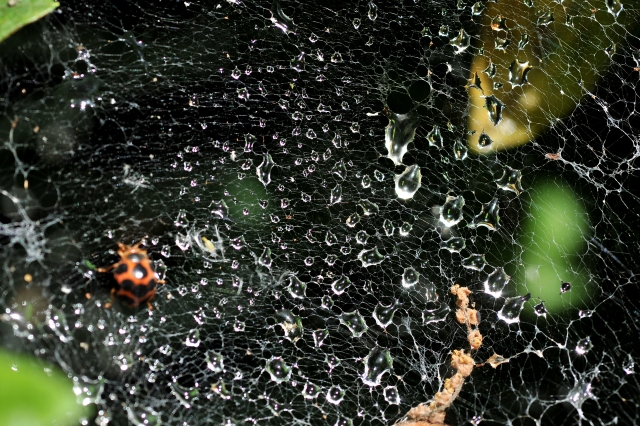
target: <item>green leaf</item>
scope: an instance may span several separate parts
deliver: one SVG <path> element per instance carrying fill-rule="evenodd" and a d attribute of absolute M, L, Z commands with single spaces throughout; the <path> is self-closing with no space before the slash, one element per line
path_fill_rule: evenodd
<path fill-rule="evenodd" d="M 15 3 L 16 0 L 0 0 L 0 43 L 12 34 L 21 28 L 40 19 L 59 7 L 59 3 L 51 0 L 19 0 Z M 11 7 L 9 4 L 16 4 Z"/>
<path fill-rule="evenodd" d="M 28 356 L 0 351 L 0 407 L 0 424 L 15 426 L 64 425 L 73 425 L 78 424 L 80 418 L 86 414 L 86 408 L 76 402 L 76 396 L 73 391 L 73 383 L 64 374 L 55 367 L 41 363 Z"/>

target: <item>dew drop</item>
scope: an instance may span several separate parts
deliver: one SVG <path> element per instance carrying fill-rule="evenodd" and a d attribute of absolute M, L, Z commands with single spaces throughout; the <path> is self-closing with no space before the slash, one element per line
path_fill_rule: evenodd
<path fill-rule="evenodd" d="M 294 343 L 298 340 L 303 336 L 304 330 L 301 318 L 291 313 L 290 311 L 283 309 L 275 313 L 274 317 L 282 329 L 284 333 L 284 337 Z"/>
<path fill-rule="evenodd" d="M 518 196 L 523 190 L 521 183 L 521 179 L 522 175 L 521 171 L 512 168 L 508 166 L 506 166 L 501 177 L 495 181 L 498 187 L 506 191 L 510 191 L 516 193 Z"/>
<path fill-rule="evenodd" d="M 221 373 L 224 369 L 224 360 L 221 354 L 211 350 L 207 351 L 205 356 L 205 360 L 207 364 L 207 368 L 215 373 Z"/>
<path fill-rule="evenodd" d="M 334 166 L 331 171 L 331 172 L 339 177 L 344 180 L 346 178 L 347 174 L 347 169 L 343 159 L 339 160 L 341 161 L 336 162 Z"/>
<path fill-rule="evenodd" d="M 453 149 L 456 160 L 464 160 L 467 158 L 468 154 L 468 150 L 465 144 L 460 140 L 456 140 Z"/>
<path fill-rule="evenodd" d="M 478 139 L 478 146 L 482 148 L 486 147 L 491 145 L 493 141 L 491 139 L 484 131 L 482 131 Z"/>
<path fill-rule="evenodd" d="M 469 47 L 471 38 L 470 38 L 469 34 L 467 34 L 465 30 L 461 28 L 459 31 L 458 35 L 449 41 L 449 44 L 453 46 L 455 54 L 459 54 L 465 51 Z"/>
<path fill-rule="evenodd" d="M 261 255 L 258 259 L 258 264 L 259 264 L 265 267 L 270 268 L 272 263 L 271 251 L 270 248 L 265 248 L 262 254 Z"/>
<path fill-rule="evenodd" d="M 468 257 L 462 260 L 462 266 L 465 268 L 479 271 L 483 270 L 487 263 L 483 254 L 473 254 Z"/>
<path fill-rule="evenodd" d="M 458 253 L 462 251 L 466 247 L 466 243 L 464 238 L 458 237 L 454 237 L 440 243 L 440 248 L 448 250 L 453 253 Z"/>
<path fill-rule="evenodd" d="M 329 231 L 327 231 L 325 238 L 325 243 L 330 246 L 336 244 L 338 244 L 338 240 L 336 236 L 333 232 Z"/>
<path fill-rule="evenodd" d="M 395 192 L 399 199 L 408 199 L 412 198 L 421 186 L 421 178 L 422 178 L 420 169 L 416 164 L 405 168 L 404 172 L 395 176 Z"/>
<path fill-rule="evenodd" d="M 384 390 L 383 394 L 386 401 L 390 404 L 395 405 L 399 405 L 401 400 L 400 397 L 399 393 L 396 387 L 397 386 L 387 386 Z"/>
<path fill-rule="evenodd" d="M 275 27 L 279 29 L 285 34 L 293 33 L 292 29 L 294 24 L 293 20 L 286 15 L 283 11 L 280 4 L 280 0 L 275 0 L 270 11 L 272 16 L 271 16 L 270 20 L 274 25 Z"/>
<path fill-rule="evenodd" d="M 358 254 L 358 258 L 362 263 L 363 266 L 366 267 L 377 265 L 383 262 L 385 258 L 382 254 L 381 255 L 376 247 L 368 250 L 363 250 Z"/>
<path fill-rule="evenodd" d="M 395 228 L 393 224 L 389 219 L 385 219 L 383 223 L 383 229 L 385 233 L 386 236 L 392 236 L 394 232 Z"/>
<path fill-rule="evenodd" d="M 369 235 L 363 230 L 362 230 L 356 233 L 356 242 L 359 244 L 364 245 L 366 244 L 369 237 Z"/>
<path fill-rule="evenodd" d="M 499 124 L 502 120 L 502 113 L 505 105 L 499 99 L 494 96 L 496 95 L 492 95 L 485 98 L 485 106 L 488 111 L 489 118 L 493 123 L 495 125 Z"/>
<path fill-rule="evenodd" d="M 265 369 L 271 376 L 271 380 L 277 383 L 287 382 L 290 379 L 292 372 L 291 368 L 287 366 L 287 365 L 281 357 L 272 357 L 267 361 Z"/>
<path fill-rule="evenodd" d="M 538 26 L 547 26 L 551 24 L 554 20 L 554 16 L 550 9 L 548 8 L 547 7 L 547 11 L 538 17 L 536 24 Z"/>
<path fill-rule="evenodd" d="M 320 386 L 314 384 L 309 382 L 307 382 L 304 386 L 302 391 L 302 395 L 304 399 L 313 399 L 317 398 L 321 391 L 321 390 Z"/>
<path fill-rule="evenodd" d="M 326 397 L 327 401 L 333 404 L 338 405 L 344 399 L 344 395 L 345 393 L 342 389 L 341 387 L 336 385 L 337 386 L 332 386 L 327 392 Z"/>
<path fill-rule="evenodd" d="M 375 215 L 379 213 L 379 206 L 376 204 L 372 202 L 367 199 L 363 199 L 359 204 L 359 205 L 363 210 L 363 214 L 366 216 L 371 216 Z"/>
<path fill-rule="evenodd" d="M 396 114 L 387 112 L 389 123 L 385 130 L 385 146 L 388 152 L 386 157 L 393 161 L 396 165 L 401 164 L 409 144 L 413 141 L 415 136 L 418 120 L 416 116 L 412 114 Z"/>
<path fill-rule="evenodd" d="M 613 15 L 616 19 L 620 13 L 623 9 L 623 6 L 620 0 L 605 0 L 607 9 L 609 13 Z"/>
<path fill-rule="evenodd" d="M 528 61 L 522 62 L 516 59 L 510 64 L 509 71 L 509 79 L 510 83 L 514 86 L 521 86 L 527 83 L 527 75 L 531 69 Z"/>
<path fill-rule="evenodd" d="M 336 186 L 331 190 L 330 197 L 330 203 L 331 205 L 336 204 L 340 202 L 342 198 L 342 188 L 341 184 L 336 184 Z"/>
<path fill-rule="evenodd" d="M 369 188 L 371 185 L 371 179 L 369 175 L 364 175 L 361 182 L 363 188 Z"/>
<path fill-rule="evenodd" d="M 383 375 L 391 370 L 393 362 L 390 352 L 386 349 L 378 347 L 374 347 L 363 361 L 365 365 L 364 371 L 361 377 L 362 381 L 367 385 L 372 387 L 380 385 Z"/>
<path fill-rule="evenodd" d="M 196 329 L 192 329 L 188 334 L 185 341 L 185 345 L 189 347 L 197 347 L 199 346 L 201 342 L 199 332 L 200 331 Z"/>
<path fill-rule="evenodd" d="M 372 2 L 369 3 L 368 17 L 371 21 L 375 21 L 377 17 L 378 11 L 378 9 L 376 5 Z"/>
<path fill-rule="evenodd" d="M 504 288 L 510 279 L 510 276 L 506 274 L 503 268 L 497 268 L 489 275 L 484 283 L 484 289 L 485 293 L 497 298 L 501 296 Z"/>
<path fill-rule="evenodd" d="M 587 338 L 580 339 L 577 343 L 575 350 L 578 355 L 583 355 L 590 351 L 592 349 L 593 345 L 592 341 L 591 341 L 590 337 L 585 337 Z"/>
<path fill-rule="evenodd" d="M 505 299 L 504 305 L 498 313 L 498 318 L 504 321 L 508 324 L 519 322 L 519 316 L 524 306 L 524 303 L 530 299 L 530 294 L 523 296 L 518 296 Z"/>
<path fill-rule="evenodd" d="M 570 291 L 572 287 L 571 283 L 567 282 L 563 282 L 561 283 L 561 287 L 560 289 L 561 293 L 565 293 Z"/>
<path fill-rule="evenodd" d="M 360 216 L 358 213 L 354 213 L 347 217 L 347 218 L 345 221 L 346 225 L 351 228 L 355 227 L 356 225 L 360 220 Z"/>
<path fill-rule="evenodd" d="M 390 324 L 392 323 L 394 315 L 399 304 L 398 301 L 394 301 L 394 303 L 388 306 L 386 306 L 380 303 L 375 308 L 372 316 L 378 325 L 384 329 Z"/>
<path fill-rule="evenodd" d="M 634 373 L 635 366 L 635 362 L 631 354 L 627 354 L 627 358 L 625 362 L 623 363 L 622 367 L 625 374 L 629 375 Z"/>
<path fill-rule="evenodd" d="M 498 227 L 500 219 L 499 216 L 499 201 L 497 197 L 491 201 L 483 205 L 479 214 L 474 217 L 472 222 L 469 226 L 473 228 L 483 226 L 491 230 L 495 231 Z"/>
<path fill-rule="evenodd" d="M 296 276 L 291 276 L 287 279 L 289 279 L 289 284 L 287 288 L 288 291 L 291 296 L 296 299 L 302 299 L 306 296 L 306 292 L 307 284 L 303 282 Z"/>
<path fill-rule="evenodd" d="M 343 275 L 343 276 L 332 282 L 331 286 L 333 291 L 336 295 L 339 295 L 343 293 L 351 284 L 351 280 L 347 277 Z"/>
<path fill-rule="evenodd" d="M 534 311 L 537 316 L 542 316 L 546 317 L 547 311 L 546 306 L 545 308 L 544 302 L 542 302 L 534 306 Z"/>
<path fill-rule="evenodd" d="M 405 288 L 410 288 L 414 286 L 414 285 L 418 283 L 420 274 L 414 269 L 414 268 L 410 267 L 409 268 L 405 268 L 402 277 L 402 286 Z"/>
<path fill-rule="evenodd" d="M 256 173 L 260 182 L 264 185 L 268 185 L 271 181 L 271 171 L 275 164 L 271 158 L 270 154 L 266 153 L 263 156 L 263 160 L 261 164 L 256 168 Z"/>
<path fill-rule="evenodd" d="M 325 329 L 323 330 L 317 330 L 312 333 L 314 341 L 315 347 L 321 347 L 324 343 L 324 342 L 329 335 L 329 331 Z"/>
<path fill-rule="evenodd" d="M 345 313 L 339 317 L 340 323 L 346 326 L 351 332 L 353 336 L 357 338 L 362 336 L 368 329 L 368 327 L 362 315 L 361 316 L 357 310 L 356 311 L 350 312 Z"/>
<path fill-rule="evenodd" d="M 443 137 L 440 131 L 439 126 L 435 125 L 434 125 L 432 129 L 426 136 L 428 142 L 430 146 L 433 146 L 439 149 L 443 148 Z"/>
<path fill-rule="evenodd" d="M 450 227 L 454 226 L 462 220 L 462 210 L 465 203 L 465 199 L 461 196 L 454 197 L 452 196 L 447 196 L 446 200 L 440 210 L 440 220 L 445 226 Z"/>

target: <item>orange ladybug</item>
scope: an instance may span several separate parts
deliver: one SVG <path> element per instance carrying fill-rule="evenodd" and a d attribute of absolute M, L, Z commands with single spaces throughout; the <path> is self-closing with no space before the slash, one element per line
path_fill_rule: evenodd
<path fill-rule="evenodd" d="M 164 284 L 165 280 L 160 280 L 158 274 L 154 269 L 153 263 L 149 258 L 146 250 L 139 248 L 141 241 L 132 246 L 118 243 L 119 249 L 117 254 L 121 257 L 120 261 L 106 268 L 98 268 L 97 271 L 103 273 L 108 272 L 115 269 L 114 276 L 117 282 L 117 288 L 112 289 L 111 294 L 111 302 L 115 295 L 121 299 L 130 307 L 136 307 L 146 302 L 149 309 L 153 309 L 150 301 L 155 297 L 157 284 Z M 105 304 L 105 308 L 111 308 L 112 302 Z"/>

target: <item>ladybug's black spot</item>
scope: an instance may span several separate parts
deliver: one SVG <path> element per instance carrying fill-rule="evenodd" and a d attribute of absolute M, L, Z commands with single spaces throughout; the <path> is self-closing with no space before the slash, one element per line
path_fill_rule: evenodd
<path fill-rule="evenodd" d="M 143 259 L 144 258 L 142 255 L 136 253 L 132 254 L 129 254 L 126 258 L 135 263 L 140 263 Z"/>
<path fill-rule="evenodd" d="M 135 286 L 132 292 L 135 297 L 138 298 L 144 298 L 147 296 L 149 292 L 154 290 L 155 286 L 155 281 L 154 283 L 152 279 L 151 281 L 153 282 L 150 282 L 146 285 L 140 284 Z"/>
<path fill-rule="evenodd" d="M 114 274 L 118 275 L 127 272 L 128 268 L 126 264 L 120 264 L 116 269 L 114 273 Z"/>
<path fill-rule="evenodd" d="M 134 292 L 134 288 L 136 287 L 133 281 L 126 279 L 127 280 L 123 280 L 120 284 L 120 289 L 125 291 L 133 293 Z"/>
<path fill-rule="evenodd" d="M 136 301 L 129 296 L 125 294 L 118 294 L 119 300 L 120 298 L 123 302 L 124 303 L 129 306 L 135 306 L 137 305 Z"/>
<path fill-rule="evenodd" d="M 132 271 L 135 278 L 138 279 L 142 279 L 146 277 L 147 276 L 147 272 L 146 268 L 139 264 L 137 264 Z"/>

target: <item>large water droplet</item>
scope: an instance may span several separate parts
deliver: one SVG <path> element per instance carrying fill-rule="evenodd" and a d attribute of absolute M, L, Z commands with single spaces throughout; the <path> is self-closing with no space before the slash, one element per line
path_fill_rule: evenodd
<path fill-rule="evenodd" d="M 541 316 L 546 317 L 547 311 L 546 306 L 545 308 L 544 302 L 542 302 L 534 306 L 534 311 L 537 316 Z"/>
<path fill-rule="evenodd" d="M 472 223 L 468 226 L 475 227 L 484 226 L 491 230 L 496 230 L 498 227 L 500 219 L 499 218 L 499 202 L 498 198 L 495 198 L 491 201 L 483 205 L 479 214 L 474 217 Z"/>
<path fill-rule="evenodd" d="M 265 267 L 270 268 L 272 263 L 271 252 L 270 248 L 266 247 L 263 252 L 258 259 L 258 264 L 259 264 Z"/>
<path fill-rule="evenodd" d="M 264 185 L 268 185 L 271 181 L 271 171 L 275 164 L 271 158 L 270 154 L 266 153 L 263 156 L 263 160 L 261 164 L 256 168 L 256 173 L 260 182 Z"/>
<path fill-rule="evenodd" d="M 617 18 L 620 13 L 623 9 L 623 5 L 621 1 L 619 0 L 605 0 L 606 5 L 608 12 L 612 14 L 613 16 Z"/>
<path fill-rule="evenodd" d="M 327 231 L 325 238 L 325 243 L 330 246 L 336 244 L 338 244 L 338 239 L 334 233 L 330 231 Z"/>
<path fill-rule="evenodd" d="M 378 325 L 384 329 L 393 321 L 393 317 L 397 308 L 399 305 L 398 301 L 393 301 L 395 302 L 388 306 L 386 306 L 380 303 L 375 308 L 372 316 Z"/>
<path fill-rule="evenodd" d="M 528 61 L 522 62 L 516 59 L 510 64 L 509 71 L 509 80 L 513 86 L 519 86 L 523 85 L 527 83 L 527 75 L 531 69 Z"/>
<path fill-rule="evenodd" d="M 361 316 L 357 310 L 356 311 L 345 313 L 339 317 L 340 323 L 346 326 L 351 332 L 353 336 L 357 338 L 361 336 L 369 329 L 362 315 Z"/>
<path fill-rule="evenodd" d="M 276 357 L 274 356 L 269 359 L 266 364 L 265 370 L 270 374 L 271 380 L 277 383 L 287 382 L 290 379 L 292 372 L 291 368 L 287 366 L 283 359 L 280 357 Z"/>
<path fill-rule="evenodd" d="M 364 245 L 366 244 L 369 237 L 369 235 L 363 230 L 356 232 L 356 242 L 359 244 Z"/>
<path fill-rule="evenodd" d="M 188 334 L 185 341 L 185 345 L 191 347 L 197 347 L 199 346 L 201 342 L 200 338 L 199 331 L 198 329 L 192 329 Z"/>
<path fill-rule="evenodd" d="M 504 288 L 510 279 L 510 276 L 506 274 L 503 268 L 497 268 L 489 275 L 484 283 L 484 292 L 495 297 L 500 297 Z"/>
<path fill-rule="evenodd" d="M 329 331 L 325 329 L 323 330 L 317 330 L 312 333 L 315 346 L 316 347 L 321 347 L 324 343 L 324 342 L 329 335 Z"/>
<path fill-rule="evenodd" d="M 375 215 L 379 213 L 379 206 L 376 204 L 367 199 L 364 199 L 360 201 L 359 205 L 363 210 L 363 214 L 366 216 L 371 216 Z"/>
<path fill-rule="evenodd" d="M 302 299 L 306 296 L 306 292 L 307 284 L 303 282 L 296 276 L 289 276 L 289 284 L 287 288 L 290 295 L 294 298 L 298 299 Z"/>
<path fill-rule="evenodd" d="M 393 114 L 386 109 L 389 122 L 385 130 L 385 146 L 388 152 L 387 157 L 393 161 L 397 165 L 402 163 L 403 157 L 407 150 L 408 144 L 412 142 L 415 136 L 418 120 L 413 114 Z"/>
<path fill-rule="evenodd" d="M 301 318 L 298 316 L 293 315 L 290 311 L 284 309 L 277 312 L 274 317 L 284 332 L 284 337 L 290 341 L 295 342 L 300 339 L 303 335 L 304 331 Z"/>
<path fill-rule="evenodd" d="M 498 318 L 504 321 L 508 324 L 519 322 L 519 316 L 524 306 L 524 303 L 530 299 L 531 295 L 529 294 L 523 296 L 518 296 L 505 299 L 505 303 L 501 310 L 498 313 Z"/>
<path fill-rule="evenodd" d="M 396 195 L 401 199 L 411 199 L 421 186 L 421 173 L 420 169 L 416 164 L 405 168 L 404 172 L 395 176 L 395 187 Z"/>
<path fill-rule="evenodd" d="M 205 360 L 207 364 L 207 368 L 215 373 L 221 373 L 224 369 L 224 360 L 221 354 L 211 350 L 207 351 L 205 356 Z"/>
<path fill-rule="evenodd" d="M 395 228 L 393 224 L 389 219 L 385 219 L 383 223 L 383 229 L 385 233 L 386 236 L 392 236 L 394 232 Z"/>
<path fill-rule="evenodd" d="M 473 254 L 468 257 L 462 260 L 462 266 L 465 268 L 480 271 L 487 265 L 484 254 Z"/>
<path fill-rule="evenodd" d="M 378 9 L 376 5 L 372 2 L 370 2 L 369 5 L 368 16 L 371 21 L 375 21 L 377 17 Z"/>
<path fill-rule="evenodd" d="M 345 223 L 348 227 L 352 228 L 355 227 L 360 220 L 360 216 L 358 213 L 354 213 L 350 215 L 349 215 L 345 221 Z"/>
<path fill-rule="evenodd" d="M 302 395 L 304 399 L 313 399 L 317 398 L 317 397 L 321 391 L 321 387 L 312 383 L 308 382 L 304 385 L 302 392 Z"/>
<path fill-rule="evenodd" d="M 364 373 L 361 377 L 363 382 L 367 385 L 372 387 L 380 385 L 383 374 L 391 370 L 393 362 L 389 350 L 378 347 L 374 347 L 363 361 L 365 365 Z"/>
<path fill-rule="evenodd" d="M 508 166 L 506 166 L 501 177 L 495 181 L 498 187 L 506 191 L 514 192 L 519 195 L 523 190 L 521 183 L 521 179 L 522 175 L 520 170 L 514 169 Z"/>
<path fill-rule="evenodd" d="M 465 242 L 464 238 L 458 237 L 453 237 L 441 242 L 440 246 L 442 249 L 446 249 L 453 253 L 458 253 L 463 250 L 466 246 L 466 242 Z"/>
<path fill-rule="evenodd" d="M 456 160 L 464 160 L 467 158 L 468 154 L 468 149 L 466 145 L 459 139 L 455 141 L 453 149 Z"/>
<path fill-rule="evenodd" d="M 495 126 L 500 123 L 502 119 L 502 115 L 505 104 L 502 103 L 499 99 L 494 96 L 496 95 L 492 95 L 485 98 L 485 106 L 488 111 L 489 118 Z"/>
<path fill-rule="evenodd" d="M 294 23 L 292 19 L 287 16 L 283 11 L 280 4 L 280 0 L 274 0 L 271 10 L 271 16 L 270 20 L 274 25 L 276 27 L 286 34 L 293 33 L 293 27 Z"/>
<path fill-rule="evenodd" d="M 330 197 L 330 203 L 331 205 L 336 204 L 340 202 L 342 198 L 342 188 L 341 184 L 336 184 L 336 186 L 331 190 Z"/>
<path fill-rule="evenodd" d="M 462 209 L 465 203 L 465 199 L 461 196 L 455 197 L 451 196 L 447 196 L 446 200 L 441 209 L 440 216 L 440 220 L 445 226 L 450 227 L 455 225 L 462 220 Z"/>
<path fill-rule="evenodd" d="M 383 262 L 385 258 L 382 254 L 381 255 L 376 247 L 368 250 L 363 250 L 358 254 L 358 258 L 362 263 L 363 267 L 368 267 L 373 265 L 377 265 Z"/>
<path fill-rule="evenodd" d="M 430 146 L 433 146 L 439 149 L 443 148 L 443 137 L 441 133 L 438 125 L 434 125 L 432 129 L 426 136 L 428 142 Z"/>
<path fill-rule="evenodd" d="M 359 18 L 354 18 L 352 22 L 353 25 L 356 30 L 360 27 L 361 23 L 361 19 Z"/>
<path fill-rule="evenodd" d="M 341 294 L 351 285 L 351 281 L 348 277 L 343 275 L 332 283 L 331 286 L 333 291 L 336 295 L 340 295 Z"/>
<path fill-rule="evenodd" d="M 455 54 L 459 54 L 465 51 L 469 47 L 470 43 L 470 36 L 466 33 L 464 29 L 460 28 L 458 35 L 449 41 L 449 44 L 453 46 Z"/>
<path fill-rule="evenodd" d="M 593 345 L 592 341 L 591 341 L 590 337 L 585 337 L 587 338 L 580 339 L 577 344 L 575 350 L 578 355 L 583 355 L 590 351 L 592 349 Z"/>
<path fill-rule="evenodd" d="M 396 387 L 397 386 L 387 386 L 384 390 L 383 394 L 386 401 L 390 404 L 399 405 L 401 401 L 399 393 Z"/>
<path fill-rule="evenodd" d="M 402 286 L 405 288 L 410 288 L 414 286 L 414 285 L 418 283 L 420 274 L 414 269 L 414 268 L 410 267 L 409 268 L 405 268 L 402 277 Z"/>
<path fill-rule="evenodd" d="M 561 293 L 565 293 L 570 291 L 572 286 L 571 283 L 567 282 L 562 282 L 561 285 L 561 290 L 560 288 Z"/>
<path fill-rule="evenodd" d="M 342 179 L 345 179 L 347 175 L 347 169 L 343 159 L 342 159 L 335 163 L 335 164 L 331 171 L 332 173 L 336 175 Z"/>
<path fill-rule="evenodd" d="M 344 399 L 344 395 L 345 393 L 342 389 L 341 387 L 336 385 L 337 386 L 332 386 L 327 392 L 326 397 L 327 401 L 333 404 L 338 405 Z"/>
<path fill-rule="evenodd" d="M 549 9 L 548 6 L 546 12 L 539 16 L 536 23 L 537 26 L 547 26 L 551 24 L 554 20 L 554 16 L 552 11 L 551 13 L 550 7 Z"/>

